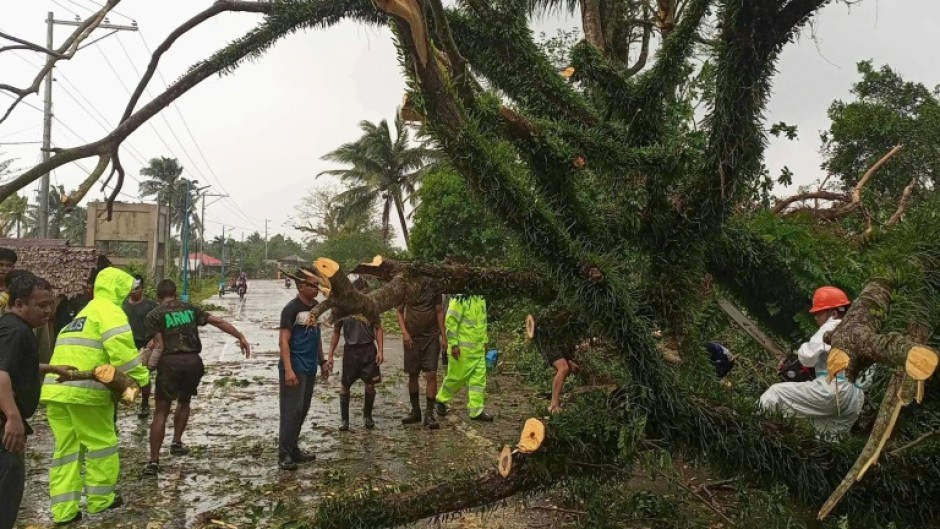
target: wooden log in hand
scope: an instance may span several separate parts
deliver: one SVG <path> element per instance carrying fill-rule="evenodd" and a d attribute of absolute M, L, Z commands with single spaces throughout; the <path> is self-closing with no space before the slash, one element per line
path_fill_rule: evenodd
<path fill-rule="evenodd" d="M 68 371 L 70 380 L 93 380 L 99 382 L 107 387 L 117 399 L 125 404 L 131 404 L 135 402 L 140 391 L 140 388 L 136 381 L 121 371 L 117 370 L 115 366 L 108 364 L 103 364 L 89 371 Z"/>

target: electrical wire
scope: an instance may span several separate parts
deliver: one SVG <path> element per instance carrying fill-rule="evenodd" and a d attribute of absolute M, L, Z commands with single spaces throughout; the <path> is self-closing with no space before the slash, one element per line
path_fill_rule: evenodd
<path fill-rule="evenodd" d="M 63 9 L 78 18 L 81 18 L 79 14 L 71 9 L 60 3 L 56 0 L 51 0 L 53 4 Z"/>
<path fill-rule="evenodd" d="M 119 16 L 131 21 L 136 21 L 132 18 L 117 11 L 112 9 L 109 13 Z M 93 0 L 86 0 L 91 4 L 97 6 L 99 9 L 105 5 Z"/>

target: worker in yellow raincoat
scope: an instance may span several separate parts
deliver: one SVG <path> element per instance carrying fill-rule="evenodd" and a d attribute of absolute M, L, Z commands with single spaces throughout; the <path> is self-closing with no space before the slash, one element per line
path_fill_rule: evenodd
<path fill-rule="evenodd" d="M 80 501 L 83 490 L 86 496 L 88 513 L 95 513 L 120 506 L 124 501 L 115 491 L 120 469 L 118 441 L 114 421 L 114 401 L 111 393 L 104 385 L 92 380 L 81 380 L 57 383 L 55 377 L 46 377 L 43 382 L 41 401 L 46 404 L 47 418 L 55 440 L 55 450 L 51 465 L 49 483 L 53 518 L 57 525 L 81 519 Z M 111 364 L 143 386 L 149 382 L 149 371 L 141 362 L 122 303 L 131 290 L 135 279 L 129 274 L 112 266 L 100 270 L 94 281 L 94 297 L 58 335 L 51 363 L 74 366 L 80 370 L 91 370 L 100 365 Z"/>
<path fill-rule="evenodd" d="M 468 385 L 468 409 L 471 420 L 492 421 L 493 417 L 484 411 L 485 402 L 486 376 L 487 311 L 485 298 L 478 296 L 454 296 L 450 300 L 445 320 L 445 324 L 448 347 L 452 357 L 448 364 L 446 376 L 436 397 L 438 413 L 443 416 L 447 414 L 447 404 L 460 389 Z"/>

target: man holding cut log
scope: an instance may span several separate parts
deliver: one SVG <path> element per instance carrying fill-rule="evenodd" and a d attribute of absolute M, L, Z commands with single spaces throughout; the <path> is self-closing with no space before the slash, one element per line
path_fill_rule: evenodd
<path fill-rule="evenodd" d="M 0 320 L 0 431 L 3 435 L 0 453 L 0 529 L 11 529 L 14 525 L 25 486 L 25 449 L 27 437 L 32 431 L 27 421 L 38 407 L 41 387 L 40 374 L 57 374 L 60 381 L 68 380 L 68 371 L 75 368 L 68 366 L 54 366 L 40 364 L 38 342 L 32 329 L 46 325 L 51 315 L 54 300 L 51 284 L 27 271 L 19 270 L 6 275 L 9 310 Z"/>
<path fill-rule="evenodd" d="M 157 377 L 155 392 L 155 409 L 150 431 L 150 459 L 143 471 L 144 475 L 153 476 L 158 474 L 160 452 L 165 436 L 166 423 L 173 400 L 177 401 L 177 408 L 174 415 L 174 432 L 170 450 L 171 455 L 186 455 L 188 451 L 181 441 L 189 419 L 191 398 L 196 395 L 198 386 L 204 373 L 204 366 L 200 355 L 202 348 L 198 327 L 210 324 L 237 339 L 246 359 L 250 354 L 250 346 L 244 335 L 228 322 L 203 310 L 197 306 L 178 300 L 176 285 L 172 280 L 164 279 L 157 285 L 157 294 L 161 304 L 148 314 L 146 321 L 147 333 L 153 335 L 154 349 L 163 351 L 161 355 L 151 355 L 150 367 L 156 365 Z"/>
<path fill-rule="evenodd" d="M 97 380 L 75 380 L 57 383 L 55 377 L 45 377 L 40 400 L 46 404 L 47 418 L 56 441 L 49 481 L 53 519 L 58 525 L 81 519 L 80 502 L 83 489 L 86 495 L 88 513 L 96 513 L 123 505 L 123 500 L 115 491 L 120 469 L 117 437 L 114 420 L 115 403 L 110 389 Z M 59 334 L 50 363 L 73 365 L 79 370 L 86 371 L 108 367 L 112 371 L 125 375 L 141 386 L 149 383 L 149 371 L 141 363 L 130 326 L 121 305 L 130 292 L 134 281 L 132 275 L 113 267 L 106 267 L 97 274 L 94 284 L 94 297 Z"/>

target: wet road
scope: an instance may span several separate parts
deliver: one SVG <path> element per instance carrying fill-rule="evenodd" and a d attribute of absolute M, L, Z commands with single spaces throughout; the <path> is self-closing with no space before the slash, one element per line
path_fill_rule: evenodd
<path fill-rule="evenodd" d="M 119 488 L 129 505 L 112 512 L 88 516 L 74 527 L 104 528 L 135 527 L 151 529 L 202 526 L 225 527 L 297 527 L 291 521 L 303 521 L 313 514 L 318 499 L 394 484 L 434 482 L 457 470 L 491 467 L 501 443 L 515 441 L 529 405 L 518 397 L 522 392 L 511 378 L 491 379 L 487 410 L 500 415 L 493 424 L 470 423 L 465 416 L 465 391 L 455 399 L 451 413 L 436 432 L 417 427 L 403 427 L 399 420 L 409 409 L 400 338 L 386 333 L 386 361 L 375 409 L 376 428 L 370 432 L 361 427 L 362 383 L 352 387 L 351 432 L 337 432 L 339 418 L 338 383 L 339 360 L 329 383 L 318 384 L 308 419 L 301 434 L 301 447 L 317 454 L 318 460 L 291 473 L 277 469 L 278 388 L 277 383 L 277 330 L 281 308 L 296 294 L 281 282 L 253 280 L 243 305 L 234 294 L 208 300 L 227 309 L 216 313 L 232 322 L 252 342 L 253 358 L 243 360 L 234 339 L 210 326 L 202 330 L 206 373 L 192 406 L 192 415 L 184 439 L 191 453 L 178 458 L 167 453 L 173 425 L 169 422 L 159 478 L 144 478 L 139 474 L 147 459 L 149 421 L 137 419 L 136 409 L 121 408 L 119 420 L 122 466 Z M 48 511 L 48 467 L 52 452 L 52 437 L 41 410 L 32 422 L 36 431 L 29 444 L 27 488 L 17 527 L 53 527 Z M 468 516 L 446 523 L 447 527 L 526 527 L 530 521 L 503 519 L 489 514 L 486 522 Z M 331 330 L 324 328 L 324 346 L 328 348 Z"/>

